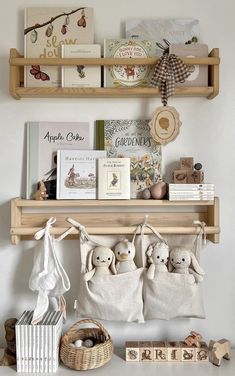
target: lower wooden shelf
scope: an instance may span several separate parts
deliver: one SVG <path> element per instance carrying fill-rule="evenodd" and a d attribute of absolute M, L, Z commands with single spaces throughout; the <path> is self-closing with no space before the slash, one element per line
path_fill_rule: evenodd
<path fill-rule="evenodd" d="M 218 243 L 220 230 L 219 223 L 219 200 L 217 196 L 213 201 L 179 201 L 157 200 L 53 200 L 39 201 L 16 198 L 11 200 L 11 239 L 13 244 L 18 244 L 21 240 L 32 239 L 35 232 L 44 226 L 46 221 L 51 217 L 56 217 L 57 221 L 51 230 L 53 234 L 58 235 L 62 234 L 70 225 L 66 220 L 69 216 L 79 222 L 87 228 L 88 233 L 93 234 L 133 234 L 137 224 L 142 223 L 147 213 L 149 223 L 157 229 L 162 234 L 197 234 L 200 230 L 199 226 L 194 226 L 194 221 L 200 221 L 205 222 L 207 238 L 214 243 Z M 75 228 L 68 239 L 76 237 L 80 234 Z M 145 233 L 148 233 L 147 228 Z"/>

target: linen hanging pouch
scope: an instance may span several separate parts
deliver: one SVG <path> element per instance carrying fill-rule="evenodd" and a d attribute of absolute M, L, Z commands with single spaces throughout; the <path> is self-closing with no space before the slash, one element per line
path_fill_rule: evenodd
<path fill-rule="evenodd" d="M 50 233 L 50 229 L 57 219 L 51 217 L 47 222 L 45 228 L 38 231 L 35 235 L 35 239 L 40 241 L 35 249 L 33 270 L 32 270 L 29 281 L 29 288 L 33 291 L 38 291 L 38 297 L 32 321 L 32 324 L 36 324 L 41 321 L 49 306 L 49 298 L 56 298 L 59 310 L 63 311 L 64 319 L 66 316 L 66 302 L 63 294 L 70 289 L 70 282 L 68 277 L 56 254 L 56 243 L 66 236 L 66 233 L 62 235 L 59 239 L 55 239 Z"/>
<path fill-rule="evenodd" d="M 143 269 L 142 265 L 138 265 L 130 271 L 125 271 L 120 269 L 120 273 L 114 275 L 116 267 L 118 269 L 118 261 L 110 260 L 110 272 L 104 273 L 100 273 L 99 268 L 91 265 L 92 257 L 94 263 L 94 256 L 99 257 L 101 262 L 103 261 L 101 256 L 100 250 L 110 250 L 106 252 L 112 252 L 119 243 L 123 241 L 123 235 L 102 235 L 90 236 L 84 227 L 72 219 L 67 220 L 80 231 L 80 242 L 79 240 L 81 266 L 79 275 L 78 296 L 76 309 L 79 316 L 84 317 L 89 317 L 106 320 L 131 322 L 135 321 L 139 322 L 143 322 L 143 301 L 142 297 L 143 277 Z M 132 244 L 131 238 L 129 238 L 124 241 Z"/>
<path fill-rule="evenodd" d="M 205 317 L 201 287 L 201 282 L 203 273 L 201 268 L 197 269 L 196 264 L 198 264 L 201 247 L 202 234 L 195 236 L 181 235 L 169 235 L 164 238 L 164 243 L 162 238 L 150 225 L 145 225 L 151 229 L 154 235 L 142 235 L 141 242 L 143 257 L 145 257 L 146 265 L 149 266 L 147 258 L 151 263 L 144 277 L 143 295 L 144 303 L 144 316 L 145 320 L 160 319 L 170 319 L 182 317 L 192 317 L 203 318 Z M 155 253 L 159 254 L 157 248 L 165 248 L 161 246 L 166 243 L 169 248 L 169 257 L 168 261 L 165 265 L 165 269 L 157 267 L 154 273 L 150 273 L 154 256 L 154 254 L 150 255 L 149 249 L 154 248 Z M 186 261 L 186 257 L 190 257 L 194 260 L 190 266 L 190 273 L 187 268 L 183 271 L 176 268 Z M 161 260 L 166 261 L 163 256 Z M 173 263 L 176 267 L 174 269 Z M 194 270 L 195 265 L 196 271 Z"/>

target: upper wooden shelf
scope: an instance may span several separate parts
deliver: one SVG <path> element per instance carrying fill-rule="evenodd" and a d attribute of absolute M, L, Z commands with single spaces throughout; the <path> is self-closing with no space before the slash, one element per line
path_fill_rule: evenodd
<path fill-rule="evenodd" d="M 11 49 L 9 62 L 10 66 L 10 94 L 16 99 L 35 97 L 62 97 L 60 98 L 93 97 L 99 98 L 108 97 L 155 97 L 160 96 L 158 88 L 142 87 L 137 87 L 129 88 L 125 87 L 115 88 L 65 88 L 55 87 L 51 88 L 47 87 L 43 88 L 24 88 L 24 82 L 23 67 L 28 65 L 46 65 L 50 66 L 75 65 L 96 65 L 100 66 L 123 65 L 131 63 L 129 59 L 113 58 L 88 58 L 84 59 L 66 58 L 25 58 L 15 49 Z M 208 57 L 198 58 L 189 58 L 181 57 L 184 62 L 191 65 L 208 65 L 209 75 L 208 87 L 176 87 L 174 96 L 201 96 L 211 99 L 218 95 L 219 91 L 219 67 L 220 61 L 218 48 L 214 48 L 210 53 Z M 157 58 L 142 59 L 131 59 L 132 64 L 137 65 L 152 65 L 157 63 Z"/>
<path fill-rule="evenodd" d="M 27 200 L 16 198 L 11 201 L 11 238 L 13 244 L 17 244 L 20 240 L 27 239 L 32 239 L 34 234 L 45 225 L 46 221 L 51 217 L 56 217 L 57 221 L 51 230 L 53 234 L 58 235 L 62 234 L 69 227 L 69 223 L 65 220 L 70 217 L 83 224 L 87 229 L 88 233 L 93 234 L 133 234 L 135 230 L 135 224 L 142 223 L 146 214 L 149 216 L 148 220 L 161 234 L 195 234 L 199 233 L 200 228 L 194 225 L 194 220 L 206 222 L 206 231 L 208 239 L 215 243 L 219 243 L 219 200 L 217 197 L 211 201 L 179 201 L 157 200 L 49 200 L 43 201 Z M 71 235 L 76 237 L 79 233 L 75 228 Z"/>

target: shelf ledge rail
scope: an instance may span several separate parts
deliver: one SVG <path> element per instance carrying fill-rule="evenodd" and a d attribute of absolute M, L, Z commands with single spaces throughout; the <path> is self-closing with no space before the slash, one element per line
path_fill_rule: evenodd
<path fill-rule="evenodd" d="M 53 216 L 58 218 L 57 226 L 51 227 L 51 235 L 59 236 L 72 227 L 65 221 L 69 216 L 84 224 L 88 233 L 92 235 L 129 234 L 134 234 L 136 228 L 133 224 L 144 219 L 145 213 L 131 212 L 131 208 L 138 208 L 138 203 L 144 206 L 143 200 L 132 200 L 135 202 L 125 202 L 128 208 L 128 212 L 93 212 L 81 211 L 74 213 L 70 213 L 68 209 L 70 208 L 73 200 L 63 201 L 39 201 L 16 199 L 11 200 L 11 228 L 10 232 L 12 244 L 17 244 L 23 239 L 32 239 L 35 233 L 40 230 L 49 218 Z M 208 239 L 215 243 L 219 242 L 220 227 L 219 224 L 219 200 L 216 196 L 214 201 L 200 202 L 191 201 L 190 203 L 182 202 L 181 209 L 193 207 L 191 212 L 178 211 L 181 202 L 160 201 L 162 202 L 153 201 L 152 205 L 154 209 L 173 207 L 176 211 L 170 212 L 166 211 L 160 212 L 156 211 L 149 213 L 151 215 L 150 222 L 157 231 L 162 234 L 177 234 L 188 235 L 199 234 L 201 230 L 200 225 L 193 225 L 195 220 L 206 222 L 205 232 Z M 97 207 L 102 208 L 102 203 L 97 200 L 88 200 L 79 206 L 80 200 L 74 201 L 74 205 L 78 210 L 82 210 L 86 207 Z M 68 238 L 78 237 L 79 233 L 79 229 L 73 228 Z M 120 203 L 108 202 L 106 201 L 107 206 L 118 208 Z M 29 208 L 33 208 L 34 212 L 25 212 L 22 208 Z M 50 209 L 49 212 L 40 213 L 40 209 Z M 146 201 L 146 213 L 149 205 L 151 201 Z M 62 211 L 58 211 L 58 208 L 66 208 L 66 212 Z M 152 232 L 146 228 L 144 233 L 148 234 Z M 112 216 L 112 223 L 110 223 L 110 216 Z M 204 207 L 206 211 L 201 211 Z M 124 199 L 120 204 L 124 203 Z M 99 222 L 99 226 L 95 225 Z"/>

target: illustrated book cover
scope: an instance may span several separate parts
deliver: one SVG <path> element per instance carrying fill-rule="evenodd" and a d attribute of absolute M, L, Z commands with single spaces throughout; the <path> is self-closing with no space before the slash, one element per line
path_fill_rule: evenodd
<path fill-rule="evenodd" d="M 98 199 L 130 199 L 130 158 L 103 158 L 98 160 L 98 177 L 99 175 L 98 184 Z"/>
<path fill-rule="evenodd" d="M 185 43 L 198 42 L 199 38 L 199 20 L 192 18 L 158 18 L 154 19 L 130 19 L 126 21 L 125 26 L 125 34 L 126 38 L 148 39 L 153 40 L 162 44 L 164 39 L 168 40 L 170 44 L 175 43 Z"/>
<path fill-rule="evenodd" d="M 94 21 L 93 8 L 83 7 L 75 7 L 71 8 L 65 7 L 30 7 L 25 9 L 24 28 L 24 56 L 27 58 L 57 58 L 61 56 L 61 45 L 90 44 L 94 43 Z M 25 68 L 25 75 L 24 79 L 25 87 L 61 87 L 61 68 L 56 66 L 31 65 Z"/>
<path fill-rule="evenodd" d="M 88 150 L 84 151 L 72 150 L 59 150 L 57 153 L 58 168 L 57 166 L 57 190 L 56 199 L 97 199 L 97 160 L 100 158 L 106 158 L 106 151 L 96 150 Z"/>
<path fill-rule="evenodd" d="M 157 50 L 155 42 L 150 40 L 121 39 L 106 39 L 104 42 L 104 57 L 121 58 L 130 58 L 130 64 L 126 65 L 120 65 L 108 66 L 104 68 L 104 87 L 119 87 L 123 86 L 127 87 L 142 86 L 149 86 L 150 81 L 154 70 L 154 66 L 144 65 L 135 65 L 131 64 L 131 58 L 147 58 L 156 56 L 156 52 Z"/>
<path fill-rule="evenodd" d="M 90 66 L 79 65 L 75 66 L 62 66 L 62 87 L 101 87 L 101 67 L 97 66 Z M 61 50 L 61 56 L 64 58 L 97 58 L 101 57 L 101 46 L 97 44 L 84 45 L 62 45 Z"/>
<path fill-rule="evenodd" d="M 187 45 L 183 44 L 172 44 L 169 49 L 169 53 L 184 57 L 208 57 L 208 46 L 205 44 L 191 44 Z M 175 86 L 195 86 L 193 87 L 202 86 L 208 86 L 208 65 L 191 65 L 192 72 L 188 78 L 186 78 L 185 82 L 181 83 L 176 83 Z"/>
<path fill-rule="evenodd" d="M 161 146 L 157 145 L 150 135 L 149 120 L 96 120 L 96 149 L 106 149 L 108 158 L 116 158 L 125 157 L 131 159 L 130 166 L 130 174 L 131 198 L 140 198 L 143 190 L 147 187 L 149 187 L 161 179 Z"/>
<path fill-rule="evenodd" d="M 26 199 L 31 199 L 33 194 L 37 189 L 37 185 L 40 180 L 44 179 L 44 181 L 50 180 L 56 178 L 56 170 L 57 166 L 56 159 L 56 151 L 62 149 L 77 149 L 82 150 L 93 149 L 93 141 L 91 137 L 91 128 L 89 122 L 28 122 L 26 125 L 26 132 L 27 138 L 26 142 L 27 150 L 27 160 Z"/>

